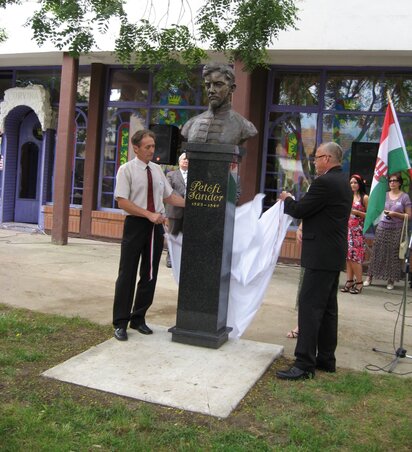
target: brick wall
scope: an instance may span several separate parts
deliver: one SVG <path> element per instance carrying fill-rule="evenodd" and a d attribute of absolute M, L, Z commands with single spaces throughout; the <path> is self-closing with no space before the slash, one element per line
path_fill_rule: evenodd
<path fill-rule="evenodd" d="M 124 220 L 125 216 L 121 214 L 117 213 L 108 212 L 100 211 L 92 211 L 92 218 L 91 233 L 93 236 L 109 238 L 114 238 L 118 239 L 122 237 Z"/>
<path fill-rule="evenodd" d="M 93 237 L 100 238 L 98 237 L 113 239 L 111 238 L 120 239 L 122 236 L 124 220 L 125 216 L 119 213 L 100 211 L 92 211 L 92 221 L 91 232 Z M 284 240 L 279 257 L 279 262 L 290 263 L 299 263 L 301 249 L 297 244 L 295 231 L 288 231 Z M 70 208 L 69 215 L 69 233 L 79 233 L 80 229 L 81 209 L 74 208 Z M 46 205 L 41 207 L 44 213 L 44 227 L 46 231 L 51 231 L 53 224 L 53 206 Z"/>
<path fill-rule="evenodd" d="M 288 231 L 285 237 L 278 260 L 284 263 L 300 263 L 301 246 L 297 244 L 296 239 L 296 231 Z"/>
<path fill-rule="evenodd" d="M 79 233 L 80 229 L 81 209 L 75 208 L 69 208 L 69 214 L 68 233 Z M 53 206 L 47 205 L 42 206 L 42 211 L 44 214 L 44 229 L 47 231 L 51 231 L 53 224 Z"/>

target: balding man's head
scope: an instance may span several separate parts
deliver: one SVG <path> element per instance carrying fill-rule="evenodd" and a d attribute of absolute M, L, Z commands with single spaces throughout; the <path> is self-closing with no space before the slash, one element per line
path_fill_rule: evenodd
<path fill-rule="evenodd" d="M 330 161 L 332 162 L 336 165 L 342 163 L 343 151 L 340 145 L 334 142 L 325 142 L 327 143 L 322 143 L 320 146 L 324 152 L 331 156 Z"/>
<path fill-rule="evenodd" d="M 341 164 L 343 153 L 342 148 L 337 143 L 331 142 L 323 143 L 317 149 L 314 157 L 316 172 L 318 175 L 322 175 L 330 169 Z"/>

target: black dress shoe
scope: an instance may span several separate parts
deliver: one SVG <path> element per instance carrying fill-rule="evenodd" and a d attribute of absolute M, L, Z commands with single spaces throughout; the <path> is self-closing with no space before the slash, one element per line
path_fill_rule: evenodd
<path fill-rule="evenodd" d="M 314 376 L 314 372 L 302 370 L 294 366 L 290 368 L 291 369 L 281 371 L 277 371 L 276 374 L 277 378 L 281 379 L 290 380 L 297 380 L 313 378 Z"/>
<path fill-rule="evenodd" d="M 147 335 L 153 334 L 153 331 L 144 323 L 137 325 L 130 325 L 130 328 L 137 330 L 138 332 L 142 334 Z"/>
<path fill-rule="evenodd" d="M 127 341 L 128 339 L 128 337 L 127 332 L 125 328 L 116 328 L 114 331 L 114 336 L 117 340 L 122 341 Z"/>

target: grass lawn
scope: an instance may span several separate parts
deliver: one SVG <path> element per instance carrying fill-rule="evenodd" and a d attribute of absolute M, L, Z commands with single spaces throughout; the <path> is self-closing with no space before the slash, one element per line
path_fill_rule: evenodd
<path fill-rule="evenodd" d="M 0 451 L 22 451 L 297 451 L 412 451 L 412 379 L 388 375 L 376 375 L 340 369 L 336 374 L 317 373 L 316 379 L 297 382 L 278 381 L 274 375 L 275 371 L 291 364 L 285 358 L 277 360 L 226 420 L 142 402 L 41 377 L 42 372 L 112 337 L 112 327 L 93 324 L 78 318 L 71 319 L 12 308 L 0 304 Z"/>

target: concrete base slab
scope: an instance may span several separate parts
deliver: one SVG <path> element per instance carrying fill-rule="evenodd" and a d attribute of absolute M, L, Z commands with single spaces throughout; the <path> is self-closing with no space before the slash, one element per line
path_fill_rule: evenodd
<path fill-rule="evenodd" d="M 128 329 L 129 341 L 120 342 L 113 338 L 44 372 L 43 376 L 149 402 L 223 418 L 227 417 L 275 359 L 283 354 L 283 346 L 245 340 L 229 340 L 217 350 L 171 342 L 171 335 L 165 327 L 151 325 L 154 331 L 153 336 L 144 336 L 133 330 Z"/>

